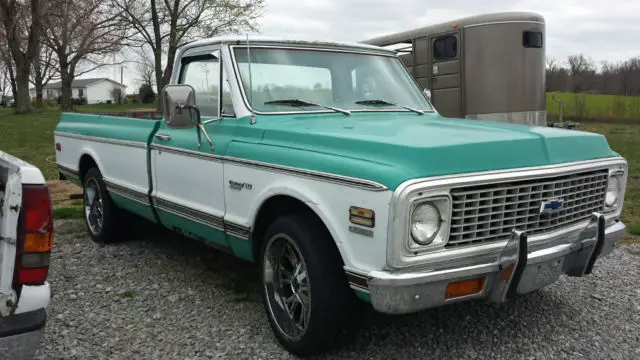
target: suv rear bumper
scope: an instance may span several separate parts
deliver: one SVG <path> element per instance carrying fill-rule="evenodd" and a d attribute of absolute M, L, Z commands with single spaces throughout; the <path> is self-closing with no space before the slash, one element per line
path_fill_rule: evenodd
<path fill-rule="evenodd" d="M 46 310 L 49 304 L 51 296 L 51 292 L 49 282 L 43 285 L 35 286 L 23 286 L 16 310 L 14 314 L 0 318 L 0 354 L 7 359 L 18 360 L 23 360 L 32 359 L 40 347 L 40 342 L 43 330 L 46 323 Z"/>
<path fill-rule="evenodd" d="M 372 305 L 378 311 L 391 314 L 399 314 L 408 313 L 473 299 L 484 299 L 494 302 L 503 302 L 516 296 L 537 290 L 556 282 L 561 275 L 580 277 L 590 274 L 597 259 L 610 253 L 625 231 L 625 225 L 619 220 L 605 227 L 605 216 L 595 213 L 586 228 L 580 230 L 576 241 L 558 244 L 528 252 L 527 233 L 514 231 L 511 238 L 495 262 L 427 272 L 397 272 L 375 271 L 370 273 L 367 280 L 368 289 Z M 470 287 L 468 282 L 464 295 L 447 296 L 447 290 L 451 283 L 465 280 L 475 280 Z"/>
<path fill-rule="evenodd" d="M 23 360 L 32 359 L 39 348 L 42 331 L 46 322 L 46 312 L 44 308 L 36 310 L 13 315 L 0 318 L 0 353 L 7 356 L 6 359 L 19 360 Z"/>

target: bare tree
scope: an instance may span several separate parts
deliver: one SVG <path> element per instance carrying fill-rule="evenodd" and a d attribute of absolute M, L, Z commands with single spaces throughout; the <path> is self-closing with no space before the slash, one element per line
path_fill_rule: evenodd
<path fill-rule="evenodd" d="M 595 65 L 592 59 L 582 54 L 570 55 L 567 60 L 571 77 L 572 89 L 575 92 L 581 92 L 590 87 L 592 78 L 595 73 Z"/>
<path fill-rule="evenodd" d="M 592 59 L 582 54 L 576 55 L 570 55 L 567 59 L 572 76 L 579 75 L 591 72 L 595 70 L 595 66 Z"/>
<path fill-rule="evenodd" d="M 0 66 L 2 66 L 3 76 L 6 77 L 11 91 L 12 96 L 15 100 L 17 88 L 16 90 L 15 72 L 12 58 L 9 51 L 7 46 L 0 46 Z M 3 95 L 7 93 L 6 87 L 3 91 Z"/>
<path fill-rule="evenodd" d="M 29 79 L 32 63 L 37 56 L 37 52 L 40 42 L 40 35 L 48 8 L 49 0 L 31 0 L 27 1 L 9 0 L 0 0 L 0 18 L 3 24 L 3 34 L 5 38 L 0 40 L 0 42 L 6 42 L 15 69 L 16 97 L 16 112 L 25 113 L 32 110 L 29 88 Z"/>
<path fill-rule="evenodd" d="M 162 1 L 152 0 L 112 0 L 116 8 L 122 10 L 127 21 L 134 32 L 133 40 L 139 45 L 147 45 L 152 49 L 155 71 L 156 88 L 159 94 L 164 86 L 169 83 L 175 57 L 179 44 L 186 41 L 229 33 L 237 33 L 241 31 L 252 31 L 257 29 L 256 20 L 262 16 L 262 9 L 266 0 L 166 0 Z M 165 54 L 167 59 L 163 68 L 162 59 Z M 158 108 L 162 107 L 159 96 Z"/>
<path fill-rule="evenodd" d="M 0 62 L 0 105 L 5 105 L 4 101 L 7 93 L 10 90 L 11 86 L 9 75 L 9 71 L 8 69 L 3 62 Z"/>
<path fill-rule="evenodd" d="M 139 78 L 141 85 L 145 85 L 152 86 L 155 84 L 155 66 L 153 58 L 142 46 L 138 52 L 138 59 L 136 62 L 136 68 Z"/>
<path fill-rule="evenodd" d="M 35 87 L 36 99 L 36 106 L 40 108 L 43 107 L 43 91 L 45 86 L 52 80 L 58 76 L 58 65 L 53 49 L 49 47 L 44 46 L 41 44 L 38 54 L 39 54 L 38 58 L 33 61 L 32 83 Z"/>
<path fill-rule="evenodd" d="M 636 57 L 628 60 L 620 64 L 617 69 L 619 85 L 620 87 L 619 92 L 620 94 L 630 96 L 628 95 L 637 94 L 640 89 L 640 57 Z"/>
<path fill-rule="evenodd" d="M 120 50 L 126 35 L 126 30 L 121 21 L 121 12 L 113 10 L 109 3 L 98 0 L 50 0 L 56 3 L 49 15 L 45 40 L 47 44 L 56 54 L 58 59 L 61 83 L 61 111 L 68 111 L 73 109 L 71 86 L 73 81 L 76 77 L 104 66 L 113 65 L 105 60 L 105 55 L 114 54 Z"/>

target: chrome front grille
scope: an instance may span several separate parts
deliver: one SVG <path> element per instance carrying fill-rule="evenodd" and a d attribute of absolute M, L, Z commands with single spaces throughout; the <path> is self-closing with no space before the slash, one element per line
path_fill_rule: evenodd
<path fill-rule="evenodd" d="M 448 247 L 508 240 L 514 227 L 531 235 L 541 234 L 562 228 L 587 219 L 594 212 L 602 209 L 606 192 L 608 177 L 608 169 L 604 169 L 563 176 L 503 183 L 461 187 L 452 189 L 452 209 L 451 228 Z M 555 212 L 540 213 L 543 202 L 547 203 L 562 200 L 562 207 Z"/>

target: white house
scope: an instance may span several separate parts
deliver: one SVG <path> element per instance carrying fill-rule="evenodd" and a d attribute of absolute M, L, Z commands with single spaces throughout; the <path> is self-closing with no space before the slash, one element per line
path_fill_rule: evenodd
<path fill-rule="evenodd" d="M 112 90 L 115 88 L 120 88 L 123 96 L 126 96 L 126 85 L 119 83 L 108 78 L 91 78 L 87 79 L 75 79 L 72 83 L 72 98 L 85 98 L 89 104 L 98 103 L 106 103 L 109 101 L 113 101 Z M 49 100 L 56 101 L 61 94 L 61 82 L 56 82 L 45 85 L 43 91 L 43 100 Z M 36 93 L 35 88 L 31 88 L 30 93 L 32 98 L 36 98 Z"/>

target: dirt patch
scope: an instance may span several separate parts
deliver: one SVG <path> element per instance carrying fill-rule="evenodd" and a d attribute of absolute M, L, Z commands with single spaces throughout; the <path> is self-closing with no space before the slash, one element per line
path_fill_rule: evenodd
<path fill-rule="evenodd" d="M 620 244 L 621 245 L 625 246 L 626 245 L 640 245 L 640 236 L 639 236 L 632 234 L 629 233 L 625 234 Z"/>
<path fill-rule="evenodd" d="M 78 206 L 82 206 L 82 189 L 78 186 L 68 181 L 58 180 L 51 180 L 47 182 L 52 200 L 53 206 L 55 208 Z"/>

